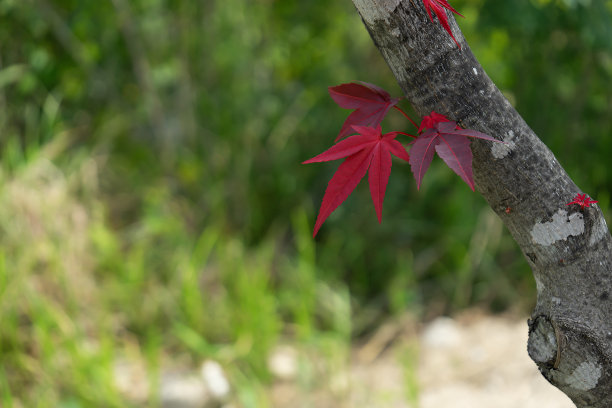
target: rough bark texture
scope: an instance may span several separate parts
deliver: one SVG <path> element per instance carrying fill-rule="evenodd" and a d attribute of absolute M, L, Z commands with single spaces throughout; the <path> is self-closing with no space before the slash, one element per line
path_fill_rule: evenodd
<path fill-rule="evenodd" d="M 430 23 L 421 0 L 352 0 L 374 42 L 387 62 L 408 99 L 421 116 L 435 110 L 464 125 L 505 141 L 507 145 L 478 141 L 471 144 L 474 155 L 473 168 L 477 189 L 503 221 L 521 249 L 533 271 L 538 291 L 537 305 L 529 322 L 528 352 L 546 378 L 571 398 L 578 407 L 612 408 L 612 240 L 601 211 L 596 205 L 581 210 L 578 205 L 566 206 L 580 190 L 569 177 L 550 151 L 534 133 L 491 81 L 470 50 L 453 17 L 449 13 L 451 27 L 462 48 L 458 48 L 439 24 Z"/>

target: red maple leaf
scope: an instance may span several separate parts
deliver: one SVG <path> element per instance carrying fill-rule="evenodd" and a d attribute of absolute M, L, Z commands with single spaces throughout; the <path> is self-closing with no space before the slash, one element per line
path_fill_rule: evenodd
<path fill-rule="evenodd" d="M 474 192 L 474 183 L 472 169 L 472 154 L 468 137 L 477 138 L 493 141 L 500 142 L 492 137 L 478 131 L 460 128 L 455 121 L 451 121 L 442 115 L 433 112 L 424 118 L 419 129 L 428 128 L 425 132 L 420 135 L 413 144 L 410 157 L 410 165 L 419 189 L 424 175 L 432 160 L 435 151 L 453 171 L 461 177 L 470 187 Z"/>
<path fill-rule="evenodd" d="M 429 116 L 425 116 L 422 120 L 417 132 L 421 133 L 425 129 L 431 129 L 435 127 L 437 123 L 444 122 L 452 122 L 447 117 L 434 111 L 433 110 Z"/>
<path fill-rule="evenodd" d="M 344 123 L 335 141 L 340 139 L 353 133 L 352 125 L 377 127 L 391 108 L 399 102 L 400 98 L 391 98 L 390 94 L 383 89 L 368 83 L 362 82 L 361 84 L 357 83 L 348 83 L 328 88 L 330 95 L 340 107 L 348 109 L 356 109 L 348 117 Z"/>
<path fill-rule="evenodd" d="M 369 170 L 369 185 L 372 198 L 379 223 L 381 222 L 383 202 L 392 165 L 391 153 L 408 162 L 410 157 L 401 143 L 394 139 L 400 132 L 393 132 L 382 134 L 381 127 L 352 126 L 358 134 L 350 137 L 339 142 L 326 151 L 302 163 L 322 162 L 346 158 L 331 179 L 325 192 L 314 229 L 313 236 L 314 237 L 326 219 L 351 193 Z"/>
<path fill-rule="evenodd" d="M 598 201 L 592 200 L 588 195 L 584 194 L 577 194 L 571 202 L 566 205 L 578 204 L 583 210 L 586 207 L 590 206 L 594 203 L 598 203 Z"/>
<path fill-rule="evenodd" d="M 447 9 L 456 14 L 462 17 L 464 17 L 451 6 L 450 5 L 447 0 L 423 0 L 424 5 L 432 23 L 433 23 L 433 17 L 431 13 L 432 8 L 440 23 L 443 27 L 449 34 L 460 49 L 461 47 L 452 33 L 448 21 L 448 17 L 444 9 Z"/>

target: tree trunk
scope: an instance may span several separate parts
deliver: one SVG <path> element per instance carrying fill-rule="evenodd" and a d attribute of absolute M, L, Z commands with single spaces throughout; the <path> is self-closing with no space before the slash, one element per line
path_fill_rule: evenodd
<path fill-rule="evenodd" d="M 582 209 L 577 205 L 566 206 L 580 190 L 569 177 L 548 148 L 543 144 L 496 87 L 475 58 L 450 13 L 449 20 L 453 33 L 461 45 L 461 50 L 437 22 L 431 23 L 421 0 L 353 0 L 371 37 L 387 62 L 408 99 L 418 113 L 423 116 L 434 110 L 449 117 L 466 127 L 481 131 L 507 143 L 503 145 L 475 140 L 471 145 L 474 156 L 473 169 L 477 188 L 504 223 L 520 247 L 533 271 L 537 286 L 537 304 L 529 322 L 528 352 L 546 379 L 571 398 L 577 407 L 612 408 L 612 239 L 601 211 L 596 205 Z"/>

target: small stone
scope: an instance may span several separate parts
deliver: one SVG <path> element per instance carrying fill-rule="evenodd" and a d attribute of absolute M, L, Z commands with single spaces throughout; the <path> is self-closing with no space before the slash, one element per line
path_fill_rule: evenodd
<path fill-rule="evenodd" d="M 114 369 L 114 379 L 115 385 L 121 394 L 131 401 L 140 402 L 146 401 L 149 395 L 149 384 L 147 380 L 147 375 L 146 368 L 143 362 L 139 361 L 124 359 L 122 359 L 115 362 Z"/>
<path fill-rule="evenodd" d="M 294 348 L 287 346 L 280 346 L 271 353 L 268 359 L 268 368 L 273 375 L 282 380 L 290 380 L 296 378 L 298 371 L 298 356 L 296 351 Z"/>
<path fill-rule="evenodd" d="M 423 345 L 432 348 L 440 348 L 445 349 L 457 346 L 461 341 L 461 333 L 457 324 L 453 319 L 446 317 L 438 317 L 426 326 L 423 332 L 422 337 Z"/>
<path fill-rule="evenodd" d="M 190 375 L 163 375 L 161 383 L 160 396 L 162 408 L 199 408 L 205 406 L 210 399 L 207 390 L 203 381 L 196 376 Z"/>
<path fill-rule="evenodd" d="M 201 375 L 207 388 L 215 398 L 221 400 L 227 397 L 230 391 L 230 385 L 220 364 L 212 360 L 207 360 L 202 364 L 201 371 Z"/>

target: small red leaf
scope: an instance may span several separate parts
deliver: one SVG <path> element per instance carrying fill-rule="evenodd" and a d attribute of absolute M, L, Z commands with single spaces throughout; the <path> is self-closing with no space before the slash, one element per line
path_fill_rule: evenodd
<path fill-rule="evenodd" d="M 400 132 L 393 132 L 382 135 L 380 125 L 375 128 L 360 126 L 353 126 L 354 130 L 360 133 L 339 142 L 323 153 L 303 163 L 309 163 L 334 160 L 345 157 L 345 161 L 341 164 L 333 177 L 328 184 L 315 225 L 313 236 L 315 236 L 324 222 L 329 216 L 351 193 L 369 169 L 369 182 L 371 194 L 378 220 L 381 222 L 382 216 L 382 208 L 392 164 L 391 153 L 409 162 L 410 157 L 403 146 L 395 138 Z"/>
<path fill-rule="evenodd" d="M 486 134 L 470 129 L 464 129 L 457 126 L 456 122 L 450 122 L 446 123 L 439 123 L 438 128 L 440 134 L 448 134 L 457 135 L 487 140 L 500 143 L 505 143 Z"/>
<path fill-rule="evenodd" d="M 369 126 L 375 128 L 380 124 L 389 110 L 399 102 L 399 98 L 391 98 L 388 92 L 374 85 L 365 82 L 360 84 L 356 83 L 351 83 L 343 84 L 329 88 L 330 95 L 339 106 L 343 108 L 356 110 L 349 115 L 342 127 L 336 141 L 352 133 L 352 126 L 356 125 Z"/>
<path fill-rule="evenodd" d="M 438 113 L 433 110 L 430 115 L 424 117 L 418 129 L 418 133 L 421 133 L 425 129 L 433 129 L 436 125 L 441 122 L 453 122 L 445 116 Z"/>
<path fill-rule="evenodd" d="M 468 137 L 477 138 L 503 143 L 486 134 L 474 130 L 461 128 L 454 122 L 442 115 L 433 112 L 424 118 L 419 129 L 428 129 L 417 138 L 413 145 L 410 156 L 411 168 L 417 183 L 417 189 L 419 189 L 424 175 L 432 161 L 435 150 L 450 168 L 457 174 L 474 190 L 474 183 L 472 169 L 472 154 Z"/>
<path fill-rule="evenodd" d="M 308 160 L 303 162 L 303 164 L 307 164 L 317 162 L 331 161 L 350 156 L 368 147 L 371 143 L 376 143 L 376 139 L 366 135 L 355 135 L 339 142 L 324 152 Z"/>
<path fill-rule="evenodd" d="M 384 143 L 380 143 L 374 148 L 373 153 L 372 160 L 369 171 L 369 185 L 372 199 L 374 203 L 375 209 L 379 223 L 382 223 L 382 208 L 387 185 L 391 170 L 392 163 L 391 156 Z"/>
<path fill-rule="evenodd" d="M 566 205 L 578 204 L 583 210 L 585 207 L 589 207 L 592 205 L 590 204 L 598 203 L 598 201 L 594 200 L 591 199 L 588 195 L 584 194 L 577 194 L 571 202 Z"/>
<path fill-rule="evenodd" d="M 340 166 L 328 184 L 319 212 L 314 228 L 313 237 L 315 236 L 324 222 L 329 216 L 351 193 L 365 175 L 370 164 L 372 153 L 369 149 L 363 150 L 347 158 Z"/>
<path fill-rule="evenodd" d="M 397 133 L 393 132 L 383 135 L 383 142 L 387 144 L 387 149 L 394 155 L 399 158 L 405 161 L 409 161 L 410 157 L 402 144 L 398 141 L 394 139 Z M 392 139 L 390 135 L 392 135 Z"/>
<path fill-rule="evenodd" d="M 459 48 L 461 48 L 460 44 L 458 43 L 451 30 L 448 21 L 448 17 L 444 9 L 447 9 L 456 14 L 462 17 L 464 17 L 459 13 L 449 4 L 447 0 L 423 0 L 424 5 L 432 23 L 433 23 L 433 17 L 431 13 L 432 8 L 440 23 L 443 27 L 448 33 Z"/>
<path fill-rule="evenodd" d="M 434 156 L 435 146 L 437 142 L 437 134 L 433 131 L 428 131 L 415 140 L 411 149 L 410 160 L 411 169 L 416 180 L 417 184 L 417 189 L 419 189 L 424 175 L 426 172 Z"/>
<path fill-rule="evenodd" d="M 452 170 L 464 180 L 474 192 L 474 184 L 471 164 L 472 162 L 472 153 L 470 147 L 470 140 L 466 137 L 459 135 L 441 134 L 439 137 L 440 142 L 436 146 L 436 152 Z"/>

